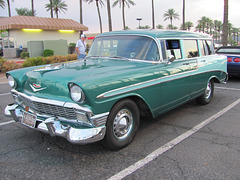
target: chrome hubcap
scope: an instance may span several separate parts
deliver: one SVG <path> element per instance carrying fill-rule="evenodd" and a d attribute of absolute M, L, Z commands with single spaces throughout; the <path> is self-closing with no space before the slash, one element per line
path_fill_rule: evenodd
<path fill-rule="evenodd" d="M 209 81 L 206 89 L 205 92 L 205 99 L 209 99 L 211 95 L 211 84 Z"/>
<path fill-rule="evenodd" d="M 114 135 L 117 139 L 122 140 L 129 136 L 129 135 L 131 132 L 133 125 L 133 116 L 131 112 L 127 109 L 123 109 L 119 111 L 115 117 L 113 124 L 113 131 Z"/>

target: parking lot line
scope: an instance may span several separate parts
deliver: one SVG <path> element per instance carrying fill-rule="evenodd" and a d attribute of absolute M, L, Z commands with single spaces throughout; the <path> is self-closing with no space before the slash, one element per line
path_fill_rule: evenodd
<path fill-rule="evenodd" d="M 0 94 L 0 96 L 10 95 L 12 93 L 2 93 L 4 94 Z"/>
<path fill-rule="evenodd" d="M 221 116 L 240 103 L 240 99 L 239 99 L 228 106 L 212 116 L 202 122 L 186 132 L 182 134 L 176 138 L 154 151 L 144 158 L 140 160 L 134 164 L 125 169 L 121 171 L 115 175 L 109 178 L 108 180 L 117 180 L 122 179 L 138 170 L 139 169 L 158 157 L 178 144 L 204 127 L 210 123 L 217 119 Z"/>
<path fill-rule="evenodd" d="M 216 87 L 214 88 L 220 89 L 227 90 L 240 91 L 240 89 L 234 88 L 230 88 L 220 87 Z"/>
<path fill-rule="evenodd" d="M 5 122 L 1 123 L 0 122 L 0 126 L 2 126 L 16 122 L 13 120 L 10 121 Z"/>

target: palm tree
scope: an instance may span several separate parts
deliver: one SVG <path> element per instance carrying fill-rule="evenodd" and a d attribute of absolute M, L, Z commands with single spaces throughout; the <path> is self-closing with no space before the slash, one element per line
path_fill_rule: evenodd
<path fill-rule="evenodd" d="M 126 29 L 125 20 L 125 12 L 124 11 L 125 7 L 125 3 L 128 7 L 129 9 L 131 4 L 133 6 L 136 4 L 131 0 L 117 0 L 113 3 L 113 7 L 115 7 L 119 2 L 120 9 L 122 6 L 122 10 L 123 22 L 123 29 L 125 30 Z"/>
<path fill-rule="evenodd" d="M 35 10 L 33 15 L 32 14 L 32 10 L 31 10 L 27 8 L 15 8 L 16 11 L 18 15 L 26 16 L 35 16 L 36 12 Z"/>
<path fill-rule="evenodd" d="M 189 32 L 191 29 L 191 27 L 195 26 L 192 24 L 194 23 L 190 21 L 186 21 L 188 22 L 185 22 L 185 30 L 186 28 Z"/>
<path fill-rule="evenodd" d="M 154 12 L 154 0 L 152 0 L 152 29 L 156 28 L 155 27 L 155 23 Z"/>
<path fill-rule="evenodd" d="M 216 42 L 218 42 L 218 36 L 220 40 L 220 33 L 222 25 L 222 22 L 217 20 L 214 20 L 214 30 L 216 35 L 215 36 Z"/>
<path fill-rule="evenodd" d="M 5 8 L 5 4 L 4 0 L 0 0 L 0 7 L 4 9 Z"/>
<path fill-rule="evenodd" d="M 207 22 L 207 18 L 208 17 L 204 16 L 200 19 L 202 20 L 199 20 L 200 25 L 201 23 L 202 31 L 204 34 L 205 30 Z"/>
<path fill-rule="evenodd" d="M 185 25 L 185 0 L 183 0 L 183 22 L 182 29 L 185 30 L 186 30 Z"/>
<path fill-rule="evenodd" d="M 169 19 L 171 24 L 170 24 L 172 28 L 169 29 L 174 29 L 173 28 L 172 23 L 173 19 L 179 19 L 179 14 L 177 13 L 176 12 L 174 9 L 167 9 L 169 10 L 165 12 L 163 16 L 164 17 L 164 21 L 168 20 Z M 169 26 L 167 27 L 169 28 Z"/>
<path fill-rule="evenodd" d="M 108 17 L 109 31 L 112 31 L 112 26 L 111 13 L 111 9 L 110 0 L 107 0 L 107 5 Z"/>
<path fill-rule="evenodd" d="M 239 28 L 237 28 L 233 27 L 232 30 L 233 38 L 234 44 L 237 44 L 238 42 L 238 38 Z M 237 35 L 237 39 L 236 37 Z"/>
<path fill-rule="evenodd" d="M 98 13 L 99 19 L 100 29 L 100 33 L 102 33 L 102 23 L 100 11 L 99 6 L 99 2 L 102 7 L 104 4 L 102 0 L 85 0 L 84 1 L 89 3 L 89 4 L 93 2 L 94 1 L 96 2 L 96 5 Z"/>
<path fill-rule="evenodd" d="M 50 0 L 50 10 L 51 18 L 53 18 L 53 4 L 52 0 Z"/>
<path fill-rule="evenodd" d="M 58 17 L 58 13 L 62 12 L 66 13 L 63 11 L 67 11 L 67 3 L 66 5 L 65 1 L 61 0 L 52 0 L 52 8 L 55 12 L 57 19 Z M 45 7 L 47 10 L 48 11 L 52 10 L 51 9 L 51 0 L 50 3 L 45 5 Z"/>
<path fill-rule="evenodd" d="M 8 8 L 9 17 L 11 17 L 11 11 L 10 4 L 10 0 L 7 0 Z M 12 0 L 12 1 L 13 1 L 14 0 Z"/>
<path fill-rule="evenodd" d="M 177 30 L 179 28 L 176 26 L 171 25 L 173 24 L 167 24 L 169 25 L 165 28 L 168 29 Z"/>
<path fill-rule="evenodd" d="M 83 24 L 83 17 L 82 4 L 82 0 L 79 0 L 79 4 L 80 14 L 80 24 Z M 83 33 L 82 29 L 80 32 L 80 38 Z"/>
<path fill-rule="evenodd" d="M 223 33 L 222 42 L 223 46 L 227 46 L 228 36 L 228 0 L 224 0 L 224 12 L 223 27 Z"/>
<path fill-rule="evenodd" d="M 158 29 L 164 29 L 163 25 L 160 25 L 160 24 L 155 27 Z"/>

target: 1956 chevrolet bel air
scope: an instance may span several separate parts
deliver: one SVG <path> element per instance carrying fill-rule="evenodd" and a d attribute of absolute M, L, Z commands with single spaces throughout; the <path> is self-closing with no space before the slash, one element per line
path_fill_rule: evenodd
<path fill-rule="evenodd" d="M 212 100 L 214 89 L 214 83 L 224 83 L 227 79 L 227 57 L 214 54 L 213 44 L 210 36 L 203 34 L 182 31 L 130 30 L 104 33 L 97 36 L 94 41 L 87 57 L 83 60 L 65 63 L 19 69 L 6 73 L 15 103 L 7 106 L 4 113 L 31 128 L 48 133 L 52 136 L 62 136 L 72 143 L 83 144 L 100 141 L 109 149 L 116 150 L 124 147 L 132 141 L 137 131 L 142 116 L 148 113 L 154 118 L 190 100 L 195 99 L 201 104 L 207 104 Z"/>

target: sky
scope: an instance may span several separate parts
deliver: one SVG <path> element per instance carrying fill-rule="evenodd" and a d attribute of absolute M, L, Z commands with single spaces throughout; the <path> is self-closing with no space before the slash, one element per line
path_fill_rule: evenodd
<path fill-rule="evenodd" d="M 186 4 L 185 12 L 185 17 L 186 21 L 191 21 L 196 27 L 198 19 L 199 21 L 202 16 L 206 16 L 214 20 L 219 20 L 223 22 L 223 16 L 224 0 L 185 0 Z M 136 19 L 142 17 L 141 26 L 149 25 L 148 26 L 152 27 L 152 0 L 133 0 L 136 5 L 129 8 L 125 8 L 126 25 L 131 29 L 136 29 L 140 23 Z M 155 12 L 155 26 L 160 24 L 164 26 L 164 29 L 171 21 L 164 21 L 163 14 L 169 9 L 173 8 L 179 15 L 179 20 L 174 20 L 172 25 L 180 27 L 182 23 L 182 0 L 154 0 Z M 94 0 L 94 2 L 90 4 L 83 2 L 83 24 L 89 28 L 89 31 L 85 33 L 100 33 L 99 23 L 96 5 Z M 64 13 L 62 11 L 59 15 L 59 18 L 72 19 L 79 22 L 79 0 L 64 0 L 68 6 L 68 10 Z M 235 27 L 240 28 L 240 10 L 239 12 L 240 4 L 240 0 L 229 0 L 229 20 L 233 25 Z M 118 4 L 117 6 L 111 9 L 112 18 L 113 30 L 119 30 L 123 29 L 122 20 L 122 13 Z M 37 16 L 42 17 L 50 17 L 50 12 L 47 12 L 45 8 L 45 4 L 49 3 L 49 0 L 34 0 L 34 5 L 36 12 Z M 11 12 L 12 16 L 17 15 L 15 8 L 31 8 L 31 0 L 13 0 L 14 2 L 10 1 L 11 3 Z M 103 0 L 105 6 L 100 8 L 104 32 L 108 31 L 108 20 L 107 13 L 106 2 L 107 1 Z M 6 5 L 5 9 L 0 8 L 0 16 L 8 16 L 8 11 Z M 112 4 L 115 0 L 111 0 Z M 196 30 L 193 27 L 192 30 Z"/>

